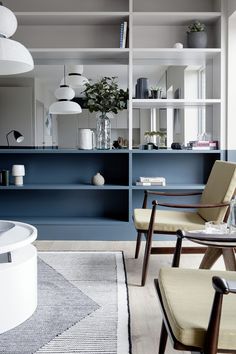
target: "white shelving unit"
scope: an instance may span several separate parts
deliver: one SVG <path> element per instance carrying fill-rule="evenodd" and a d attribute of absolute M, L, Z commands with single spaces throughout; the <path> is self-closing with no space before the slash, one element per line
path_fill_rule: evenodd
<path fill-rule="evenodd" d="M 134 109 L 145 110 L 154 108 L 159 109 L 183 109 L 193 107 L 201 108 L 206 107 L 206 116 L 211 115 L 212 136 L 222 141 L 221 148 L 224 148 L 225 102 L 225 71 L 225 49 L 222 45 L 222 40 L 225 36 L 225 0 L 183 0 L 148 0 L 144 2 L 140 0 L 90 0 L 66 1 L 58 0 L 56 9 L 52 0 L 39 2 L 26 0 L 20 2 L 9 0 L 5 3 L 14 10 L 20 24 L 15 38 L 21 41 L 30 49 L 36 64 L 54 64 L 81 63 L 90 65 L 127 65 L 127 80 L 130 94 L 129 105 L 129 122 L 128 126 L 129 148 L 132 149 L 134 137 L 140 127 L 134 114 Z M 134 88 L 136 81 L 135 69 L 137 65 L 139 77 L 146 76 L 145 69 L 148 65 L 179 66 L 206 66 L 206 98 L 196 99 L 187 98 L 158 100 L 148 99 L 134 99 Z M 196 19 L 206 24 L 208 33 L 208 48 L 186 48 L 186 26 Z M 124 21 L 128 21 L 129 35 L 128 47 L 123 49 L 119 48 L 120 24 Z M 177 49 L 172 46 L 177 42 L 181 42 L 185 45 L 183 49 Z M 143 65 L 143 72 L 139 67 Z"/>
<path fill-rule="evenodd" d="M 151 187 L 151 189 L 174 190 L 199 190 L 203 189 L 215 160 L 224 158 L 226 127 L 226 17 L 225 0 L 49 0 L 5 0 L 3 4 L 15 11 L 19 24 L 15 38 L 29 48 L 37 65 L 54 65 L 54 67 L 38 68 L 37 74 L 42 74 L 40 85 L 31 77 L 33 90 L 38 93 L 40 99 L 35 104 L 34 111 L 38 110 L 42 125 L 41 134 L 44 138 L 45 113 L 55 90 L 55 76 L 59 85 L 63 74 L 62 64 L 82 64 L 91 74 L 92 79 L 97 79 L 102 76 L 122 76 L 122 88 L 129 88 L 129 99 L 128 108 L 112 121 L 112 131 L 117 131 L 117 137 L 121 136 L 129 140 L 129 149 L 102 151 L 81 151 L 76 149 L 76 143 L 70 151 L 69 146 L 59 149 L 24 150 L 18 149 L 14 150 L 8 149 L 0 151 L 2 168 L 11 168 L 12 163 L 24 163 L 28 172 L 25 178 L 26 184 L 21 190 L 13 186 L 2 188 L 2 215 L 6 218 L 25 220 L 39 226 L 44 238 L 61 238 L 120 239 L 134 236 L 132 217 L 133 208 L 141 206 L 145 186 L 136 186 L 136 182 L 141 175 L 153 175 L 166 176 L 166 187 Z M 172 130 L 179 118 L 176 111 L 181 115 L 185 114 L 186 129 L 192 129 L 193 116 L 197 111 L 205 113 L 206 128 L 211 131 L 213 139 L 220 141 L 219 150 L 180 150 L 162 149 L 150 151 L 132 148 L 140 143 L 149 124 L 151 111 L 156 111 L 160 123 L 160 114 L 164 112 L 168 127 Z M 150 86 L 157 84 L 160 77 L 174 68 L 179 68 L 181 83 L 170 79 L 166 80 L 168 88 L 172 86 L 172 96 L 168 94 L 165 99 L 135 99 L 135 85 L 138 77 L 148 77 Z M 57 124 L 63 131 L 66 142 L 76 141 L 77 129 L 84 128 L 95 129 L 95 120 L 88 110 L 84 110 L 79 117 L 58 117 Z M 209 42 L 207 48 L 191 49 L 186 46 L 186 26 L 197 18 L 207 25 Z M 204 67 L 205 83 L 205 95 L 189 95 L 187 82 L 189 71 Z M 119 48 L 120 40 L 120 24 L 124 21 L 128 21 L 129 31 L 127 48 Z M 90 186 L 91 177 L 100 170 L 106 178 L 106 185 L 101 187 Z M 185 44 L 183 49 L 173 48 L 176 41 Z M 175 94 L 177 90 L 181 91 L 178 100 Z M 2 81 L 2 86 L 8 86 L 6 81 Z M 85 77 L 90 77 L 84 70 Z"/>

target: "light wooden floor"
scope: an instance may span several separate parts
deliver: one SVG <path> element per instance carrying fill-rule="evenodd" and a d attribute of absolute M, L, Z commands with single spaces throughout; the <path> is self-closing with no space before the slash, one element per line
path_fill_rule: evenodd
<path fill-rule="evenodd" d="M 124 251 L 128 280 L 131 320 L 132 350 L 132 354 L 154 354 L 158 352 L 159 335 L 161 323 L 161 318 L 158 301 L 153 284 L 153 279 L 157 277 L 160 267 L 171 265 L 172 255 L 155 255 L 151 256 L 148 278 L 145 287 L 140 287 L 141 272 L 143 253 L 143 247 L 140 251 L 140 256 L 138 260 L 134 260 L 134 254 L 135 242 L 130 241 L 124 242 L 108 241 L 106 242 L 100 241 L 38 241 L 35 244 L 39 250 L 50 251 L 65 250 L 103 250 L 110 251 L 120 250 Z M 181 266 L 198 268 L 202 256 L 201 255 L 182 255 Z M 181 353 L 172 349 L 170 343 L 168 343 L 166 354 L 177 353 Z M 221 259 L 214 268 L 220 269 L 224 269 Z M 158 245 L 167 245 L 167 243 L 162 242 L 158 242 Z"/>

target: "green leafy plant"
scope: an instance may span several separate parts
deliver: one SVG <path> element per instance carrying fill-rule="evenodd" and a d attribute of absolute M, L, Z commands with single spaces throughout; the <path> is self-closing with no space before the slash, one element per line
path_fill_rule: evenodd
<path fill-rule="evenodd" d="M 119 89 L 117 82 L 117 77 L 103 77 L 99 82 L 93 83 L 90 82 L 85 84 L 85 88 L 84 92 L 86 100 L 86 106 L 90 112 L 99 112 L 105 113 L 112 112 L 116 114 L 127 107 L 128 94 L 128 90 Z"/>
<path fill-rule="evenodd" d="M 200 21 L 196 20 L 193 23 L 188 26 L 188 30 L 187 31 L 188 33 L 193 32 L 201 32 L 206 31 L 206 27 L 204 23 L 203 25 Z"/>
<path fill-rule="evenodd" d="M 158 131 L 147 131 L 143 134 L 146 136 L 152 137 L 153 136 L 157 136 L 164 137 L 166 134 L 166 132 Z"/>

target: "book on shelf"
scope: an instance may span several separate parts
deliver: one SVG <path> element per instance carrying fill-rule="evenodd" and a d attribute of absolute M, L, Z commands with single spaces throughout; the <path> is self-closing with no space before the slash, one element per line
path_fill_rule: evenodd
<path fill-rule="evenodd" d="M 192 149 L 195 150 L 213 150 L 218 149 L 218 141 L 212 141 L 208 140 L 210 141 L 197 141 L 193 143 Z"/>
<path fill-rule="evenodd" d="M 165 181 L 149 182 L 143 182 L 137 181 L 136 184 L 138 186 L 166 186 L 166 182 Z"/>
<path fill-rule="evenodd" d="M 124 25 L 123 21 L 120 25 L 120 48 L 122 48 L 123 44 L 123 39 L 124 29 Z"/>
<path fill-rule="evenodd" d="M 126 48 L 128 32 L 128 25 L 127 21 L 125 21 L 120 24 L 120 48 Z"/>
<path fill-rule="evenodd" d="M 142 182 L 166 182 L 166 181 L 165 177 L 139 177 L 139 181 Z"/>

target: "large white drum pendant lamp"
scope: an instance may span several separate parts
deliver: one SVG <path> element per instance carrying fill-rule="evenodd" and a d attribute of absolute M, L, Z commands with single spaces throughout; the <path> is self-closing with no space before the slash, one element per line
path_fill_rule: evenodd
<path fill-rule="evenodd" d="M 79 104 L 71 100 L 74 98 L 75 94 L 74 90 L 69 86 L 66 84 L 65 77 L 65 65 L 64 68 L 64 84 L 60 85 L 60 86 L 55 92 L 55 97 L 56 97 L 58 101 L 51 104 L 49 108 L 49 113 L 52 114 L 66 114 L 64 115 L 71 114 L 78 114 L 82 112 L 82 110 Z"/>
<path fill-rule="evenodd" d="M 12 11 L 2 5 L 2 2 L 0 2 L 0 75 L 8 75 L 17 74 L 30 71 L 34 68 L 34 64 L 33 59 L 29 51 L 20 43 L 14 40 L 9 39 L 15 32 L 17 28 L 17 21 L 16 17 Z"/>

